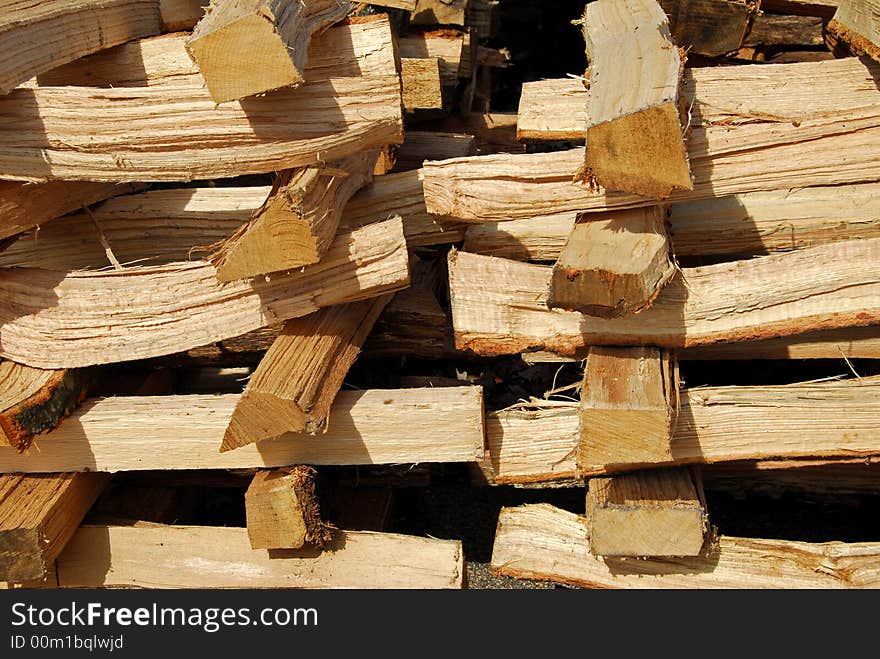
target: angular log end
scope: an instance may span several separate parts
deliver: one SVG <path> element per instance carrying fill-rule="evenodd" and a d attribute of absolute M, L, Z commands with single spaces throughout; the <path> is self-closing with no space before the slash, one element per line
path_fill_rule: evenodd
<path fill-rule="evenodd" d="M 267 439 L 273 438 L 292 432 L 302 432 L 306 428 L 307 416 L 296 404 L 289 400 L 270 394 L 257 391 L 245 391 L 237 404 L 224 435 L 219 451 L 224 452 Z"/>

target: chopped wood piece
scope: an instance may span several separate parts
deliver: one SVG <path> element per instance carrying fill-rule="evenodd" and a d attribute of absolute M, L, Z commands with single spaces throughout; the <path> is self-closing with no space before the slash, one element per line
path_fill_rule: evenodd
<path fill-rule="evenodd" d="M 442 86 L 455 86 L 460 78 L 470 78 L 472 64 L 470 60 L 473 53 L 470 43 L 470 34 L 447 29 L 406 35 L 400 38 L 398 42 L 399 51 L 401 58 L 438 58 Z"/>
<path fill-rule="evenodd" d="M 483 355 L 511 354 L 535 348 L 572 356 L 580 347 L 591 345 L 653 345 L 663 347 L 684 347 L 785 336 L 819 330 L 880 324 L 880 281 L 873 265 L 880 256 L 880 238 L 839 242 L 748 260 L 685 269 L 663 290 L 651 307 L 637 315 L 603 319 L 546 307 L 546 295 L 553 268 L 458 252 L 450 253 L 449 272 L 451 301 L 456 347 Z"/>
<path fill-rule="evenodd" d="M 160 0 L 159 5 L 163 33 L 192 30 L 204 14 L 211 0 Z"/>
<path fill-rule="evenodd" d="M 226 527 L 150 526 L 82 526 L 58 560 L 58 581 L 61 588 L 135 587 L 164 588 L 463 588 L 464 559 L 460 541 L 442 540 L 371 532 L 337 531 L 323 552 L 316 554 L 312 547 L 297 550 L 255 551 L 250 546 L 247 529 Z"/>
<path fill-rule="evenodd" d="M 413 111 L 417 109 L 443 109 L 443 92 L 440 74 L 440 60 L 436 58 L 401 58 L 401 78 L 403 106 L 408 111 Z"/>
<path fill-rule="evenodd" d="M 613 557 L 622 556 L 698 556 L 703 546 L 707 524 L 705 507 L 690 470 L 685 468 L 639 472 L 611 477 L 590 479 L 586 502 L 586 515 L 589 532 L 589 547 L 592 555 Z"/>
<path fill-rule="evenodd" d="M 582 215 L 572 229 L 553 269 L 547 301 L 549 307 L 580 311 L 587 314 L 602 317 L 616 317 L 638 312 L 650 306 L 676 272 L 671 256 L 664 210 L 660 205 L 605 214 Z"/>
<path fill-rule="evenodd" d="M 406 244 L 400 218 L 340 234 L 320 263 L 280 275 L 223 284 L 217 281 L 214 267 L 203 261 L 174 261 L 156 265 L 136 265 L 113 271 L 74 271 L 26 267 L 4 268 L 0 282 L 0 332 L 2 356 L 37 368 L 58 369 L 129 360 L 169 354 L 237 335 L 288 319 L 307 315 L 323 307 L 357 301 L 405 287 L 409 282 Z M 192 245 L 185 231 L 175 237 L 178 251 L 185 251 Z M 53 250 L 54 257 L 64 269 L 64 255 Z M 81 257 L 74 250 L 68 258 L 73 261 Z M 63 228 L 63 221 L 48 225 Z"/>
<path fill-rule="evenodd" d="M 743 0 L 658 0 L 669 19 L 669 27 L 674 43 L 692 53 L 712 57 L 717 57 L 736 50 L 740 47 L 754 17 L 757 12 L 757 4 L 751 4 Z"/>
<path fill-rule="evenodd" d="M 576 213 L 568 212 L 531 218 L 499 222 L 488 222 L 467 225 L 462 251 L 520 261 L 557 261 L 575 225 Z"/>
<path fill-rule="evenodd" d="M 841 0 L 832 20 L 826 26 L 827 37 L 832 51 L 837 51 L 838 44 L 843 43 L 850 53 L 857 56 L 865 55 L 880 62 L 880 0 Z"/>
<path fill-rule="evenodd" d="M 220 446 L 220 451 L 226 451 L 290 432 L 306 432 L 313 434 L 326 432 L 331 406 L 349 369 L 359 354 L 360 348 L 382 310 L 392 298 L 389 294 L 377 298 L 327 308 L 305 317 L 288 321 L 252 376 L 235 409 Z"/>
<path fill-rule="evenodd" d="M 798 16 L 786 16 L 761 13 L 755 19 L 747 37 L 743 43 L 743 47 L 779 49 L 791 49 L 824 46 L 823 34 L 824 19 L 818 17 Z"/>
<path fill-rule="evenodd" d="M 769 540 L 721 536 L 705 555 L 691 558 L 665 559 L 601 558 L 591 555 L 588 522 L 582 517 L 546 504 L 501 509 L 491 563 L 496 574 L 514 577 L 556 581 L 577 586 L 611 588 L 873 588 L 879 587 L 880 543 L 811 543 L 781 540 Z"/>
<path fill-rule="evenodd" d="M 483 456 L 482 389 L 469 386 L 457 388 L 348 391 L 340 392 L 334 401 L 327 433 L 319 439 L 303 434 L 292 434 L 220 454 L 217 450 L 240 395 L 138 396 L 90 400 L 44 439 L 38 438 L 26 454 L 0 447 L 0 472 L 121 471 L 199 469 L 237 469 L 287 466 L 293 464 L 400 464 L 430 462 L 471 462 Z"/>
<path fill-rule="evenodd" d="M 253 214 L 250 220 L 225 241 L 208 259 L 215 266 L 219 281 L 232 281 L 316 263 L 325 255 L 335 237 L 344 206 L 356 191 L 371 180 L 378 153 L 370 150 L 321 166 L 286 170 L 277 176 L 268 199 Z"/>
<path fill-rule="evenodd" d="M 590 94 L 582 80 L 571 78 L 562 78 L 536 81 L 523 83 L 519 105 L 516 132 L 517 140 L 585 140 L 590 102 Z"/>
<path fill-rule="evenodd" d="M 474 0 L 416 0 L 416 7 L 411 16 L 411 25 L 439 25 L 466 26 L 466 15 L 468 4 Z"/>
<path fill-rule="evenodd" d="M 475 138 L 471 135 L 430 131 L 419 131 L 414 130 L 406 132 L 403 144 L 399 148 L 395 170 L 402 171 L 420 168 L 426 160 L 439 160 L 476 154 Z"/>
<path fill-rule="evenodd" d="M 0 475 L 0 581 L 17 582 L 44 579 L 52 567 L 52 563 L 73 535 L 85 515 L 109 480 L 105 474 L 80 473 L 76 474 L 49 474 L 32 476 L 11 474 Z"/>
<path fill-rule="evenodd" d="M 673 189 L 693 190 L 679 107 L 679 88 L 683 67 L 682 58 L 670 35 L 667 17 L 655 0 L 598 0 L 587 5 L 583 20 L 583 32 L 589 61 L 590 99 L 587 123 L 587 145 L 584 167 L 577 177 L 593 186 L 598 184 L 605 188 L 660 198 L 668 197 Z"/>
<path fill-rule="evenodd" d="M 285 87 L 303 85 L 308 48 L 313 34 L 321 31 L 345 17 L 352 7 L 348 0 L 300 0 L 293 2 L 278 0 L 214 0 L 187 40 L 187 49 L 198 66 L 213 100 L 218 104 Z"/>
<path fill-rule="evenodd" d="M 0 444 L 22 451 L 29 447 L 35 435 L 54 429 L 64 417 L 70 414 L 86 396 L 86 375 L 78 369 L 60 370 L 40 370 L 5 360 L 0 362 Z"/>
<path fill-rule="evenodd" d="M 245 498 L 248 535 L 252 549 L 299 549 L 308 543 L 319 548 L 332 541 L 331 529 L 321 518 L 320 508 L 315 492 L 315 469 L 301 465 L 290 468 L 258 471 L 247 490 Z"/>
<path fill-rule="evenodd" d="M 503 152 L 514 153 L 521 153 L 525 151 L 524 145 L 519 142 L 516 135 L 517 117 L 516 113 L 493 113 L 479 114 L 473 113 L 468 115 L 453 114 L 438 120 L 419 123 L 420 127 L 426 130 L 438 130 L 444 132 L 464 133 L 474 135 L 478 154 L 499 153 Z"/>
<path fill-rule="evenodd" d="M 95 2 L 80 0 L 49 0 L 41 2 L 5 2 L 0 27 L 0 93 L 5 94 L 20 84 L 38 74 L 103 49 L 134 39 L 161 33 L 159 3 L 154 0 L 102 0 Z"/>

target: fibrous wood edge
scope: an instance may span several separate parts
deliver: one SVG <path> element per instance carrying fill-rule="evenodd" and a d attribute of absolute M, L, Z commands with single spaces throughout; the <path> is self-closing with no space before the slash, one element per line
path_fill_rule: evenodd
<path fill-rule="evenodd" d="M 22 451 L 29 447 L 34 436 L 51 430 L 57 426 L 65 416 L 69 415 L 86 396 L 86 374 L 79 369 L 41 370 L 4 360 L 0 362 L 0 444 Z"/>
<path fill-rule="evenodd" d="M 880 324 L 880 285 L 872 265 L 880 252 L 880 238 L 839 242 L 755 259 L 684 269 L 660 294 L 652 306 L 637 315 L 606 319 L 546 307 L 546 296 L 553 268 L 460 252 L 450 253 L 449 272 L 451 307 L 457 348 L 483 355 L 511 354 L 532 349 L 541 349 L 572 356 L 579 348 L 591 345 L 651 345 L 670 348 L 756 340 L 830 329 Z M 512 281 L 518 282 L 515 288 L 506 284 Z"/>
<path fill-rule="evenodd" d="M 40 473 L 66 471 L 124 471 L 198 469 L 236 469 L 278 467 L 294 464 L 324 465 L 339 464 L 403 464 L 425 462 L 472 462 L 483 456 L 482 390 L 478 387 L 352 391 L 341 391 L 334 401 L 327 433 L 319 439 L 305 434 L 291 434 L 220 454 L 217 450 L 240 395 L 138 396 L 87 400 L 67 421 L 43 438 L 38 438 L 30 449 L 22 454 L 0 447 L 0 472 Z"/>
<path fill-rule="evenodd" d="M 296 3 L 277 0 L 244 1 L 240 0 L 213 0 L 187 40 L 187 49 L 196 63 L 214 102 L 222 103 L 289 86 L 297 86 L 303 83 L 308 48 L 313 34 L 321 31 L 345 17 L 352 8 L 349 0 L 300 0 Z"/>
<path fill-rule="evenodd" d="M 377 151 L 366 151 L 320 166 L 286 170 L 277 175 L 268 198 L 253 214 L 248 222 L 240 227 L 207 258 L 215 266 L 219 281 L 232 281 L 316 263 L 325 255 L 335 237 L 344 206 L 356 191 L 370 181 L 377 156 Z"/>
<path fill-rule="evenodd" d="M 296 271 L 263 278 L 220 284 L 213 267 L 205 261 L 177 262 L 154 266 L 134 266 L 106 272 L 60 271 L 23 267 L 3 269 L 0 279 L 0 298 L 4 303 L 0 318 L 0 355 L 37 368 L 54 369 L 130 360 L 169 354 L 238 335 L 288 319 L 306 315 L 322 307 L 365 299 L 406 287 L 409 281 L 406 244 L 400 218 L 341 233 L 320 263 Z M 100 333 L 90 330 L 100 324 Z"/>
<path fill-rule="evenodd" d="M 875 0 L 840 0 L 839 4 L 833 18 L 826 27 L 828 38 L 832 41 L 831 45 L 836 46 L 836 42 L 843 42 L 851 54 L 858 56 L 865 55 L 876 61 L 880 61 L 880 4 Z"/>
<path fill-rule="evenodd" d="M 0 476 L 0 581 L 19 582 L 45 579 L 55 559 L 73 535 L 88 510 L 109 481 L 105 474 L 80 473 L 63 473 L 59 474 L 28 475 L 6 474 Z"/>
<path fill-rule="evenodd" d="M 391 295 L 383 295 L 373 299 L 325 308 L 305 317 L 288 321 L 252 375 L 235 409 L 220 446 L 222 452 L 290 432 L 306 432 L 313 434 L 326 432 L 331 406 L 375 321 L 391 299 Z"/>
<path fill-rule="evenodd" d="M 689 468 L 676 468 L 639 472 L 589 480 L 586 501 L 586 512 L 590 541 L 590 551 L 593 555 L 613 557 L 618 556 L 698 556 L 702 549 L 707 528 L 707 518 L 705 505 Z"/>
<path fill-rule="evenodd" d="M 266 552 L 251 549 L 245 528 L 173 526 L 82 526 L 57 561 L 60 588 L 138 587 L 143 588 L 463 588 L 464 560 L 460 542 L 372 532 L 336 531 L 326 550 L 316 554 L 313 548 Z"/>
<path fill-rule="evenodd" d="M 440 72 L 440 60 L 436 58 L 401 58 L 401 85 L 403 106 L 408 111 L 413 111 L 417 109 L 443 109 L 443 91 Z"/>
<path fill-rule="evenodd" d="M 659 0 L 661 6 L 668 17 L 671 35 L 676 45 L 696 54 L 712 57 L 717 57 L 736 50 L 740 47 L 757 13 L 758 4 L 750 4 L 742 0 Z"/>
<path fill-rule="evenodd" d="M 875 588 L 880 584 L 880 543 L 814 543 L 721 536 L 705 555 L 691 558 L 605 559 L 590 554 L 588 524 L 584 517 L 544 504 L 501 509 L 494 545 L 491 566 L 496 575 L 556 581 L 572 585 L 599 588 Z"/>

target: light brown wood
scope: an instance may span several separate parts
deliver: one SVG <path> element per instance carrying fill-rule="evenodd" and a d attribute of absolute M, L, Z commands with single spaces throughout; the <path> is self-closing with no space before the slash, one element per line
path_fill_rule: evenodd
<path fill-rule="evenodd" d="M 221 454 L 217 449 L 240 395 L 137 396 L 87 400 L 82 407 L 44 439 L 38 438 L 24 455 L 0 446 L 0 472 L 40 473 L 66 471 L 122 471 L 198 469 L 239 469 L 287 466 L 293 464 L 401 464 L 425 462 L 472 462 L 483 455 L 482 391 L 478 386 L 462 388 L 341 391 L 334 402 L 327 433 L 319 439 L 303 434 L 291 434 Z"/>
<path fill-rule="evenodd" d="M 174 32 L 191 30 L 203 16 L 206 7 L 210 4 L 210 0 L 160 0 L 159 6 L 163 32 Z"/>
<path fill-rule="evenodd" d="M 398 41 L 399 54 L 401 58 L 434 58 L 439 59 L 441 82 L 442 86 L 455 86 L 460 78 L 470 78 L 472 64 L 470 60 L 473 53 L 470 44 L 470 34 L 453 30 L 445 29 L 418 33 L 413 33 L 400 37 Z"/>
<path fill-rule="evenodd" d="M 477 154 L 500 153 L 521 153 L 525 151 L 524 145 L 518 141 L 516 136 L 517 118 L 516 113 L 499 113 L 472 113 L 467 115 L 453 114 L 432 122 L 422 122 L 418 125 L 426 130 L 438 130 L 444 132 L 464 133 L 474 135 L 476 142 Z"/>
<path fill-rule="evenodd" d="M 514 577 L 556 581 L 572 585 L 596 588 L 853 588 L 875 588 L 879 586 L 880 543 L 814 543 L 721 536 L 705 556 L 673 559 L 604 559 L 591 555 L 587 521 L 578 515 L 544 504 L 501 509 L 491 563 L 496 574 Z"/>
<path fill-rule="evenodd" d="M 371 5 L 396 9 L 401 9 L 409 11 L 413 11 L 416 7 L 417 0 L 380 0 L 382 1 L 370 3 Z"/>
<path fill-rule="evenodd" d="M 616 317 L 639 312 L 650 306 L 676 273 L 672 258 L 665 211 L 660 205 L 602 214 L 589 214 L 580 216 L 580 221 L 573 226 L 553 268 L 547 300 L 548 307 L 578 311 L 600 317 Z"/>
<path fill-rule="evenodd" d="M 685 269 L 664 289 L 650 308 L 634 316 L 606 319 L 546 307 L 546 294 L 553 268 L 460 252 L 451 253 L 449 261 L 451 305 L 457 348 L 485 355 L 512 354 L 534 348 L 570 355 L 587 345 L 653 345 L 663 347 L 684 347 L 779 337 L 827 329 L 864 326 L 880 323 L 878 278 L 872 266 L 880 252 L 880 239 L 865 239 L 840 242 L 748 260 Z"/>
<path fill-rule="evenodd" d="M 337 531 L 325 551 L 316 554 L 313 548 L 267 552 L 251 549 L 245 528 L 174 526 L 83 526 L 58 559 L 58 581 L 61 588 L 99 588 L 122 587 L 157 588 L 463 588 L 464 560 L 460 542 L 372 532 Z M 317 624 L 307 609 L 299 609 L 300 624 Z"/>
<path fill-rule="evenodd" d="M 401 58 L 401 82 L 403 106 L 408 111 L 413 111 L 419 109 L 442 109 L 444 105 L 443 100 L 443 91 L 440 72 L 440 60 L 436 58 Z"/>
<path fill-rule="evenodd" d="M 316 263 L 325 255 L 335 237 L 344 206 L 356 191 L 370 181 L 377 157 L 377 151 L 365 151 L 322 166 L 293 169 L 278 173 L 268 198 L 253 214 L 248 222 L 240 227 L 207 258 L 215 266 L 219 281 L 233 281 Z"/>
<path fill-rule="evenodd" d="M 86 396 L 87 375 L 78 369 L 60 370 L 42 370 L 3 360 L 0 363 L 0 444 L 22 451 L 29 447 L 35 435 L 52 430 L 69 414 L 73 411 Z"/>
<path fill-rule="evenodd" d="M 754 48 L 793 49 L 824 46 L 823 31 L 824 20 L 818 17 L 777 15 L 762 13 L 755 17 L 753 24 L 742 46 Z"/>
<path fill-rule="evenodd" d="M 476 154 L 475 136 L 464 134 L 427 131 L 408 130 L 405 135 L 404 142 L 399 148 L 395 167 L 395 171 L 405 171 L 420 168 L 426 160 L 439 160 Z"/>
<path fill-rule="evenodd" d="M 20 84 L 40 73 L 103 49 L 134 39 L 159 34 L 161 30 L 159 4 L 154 0 L 102 0 L 98 2 L 79 0 L 50 0 L 37 3 L 14 0 L 4 0 L 0 5 L 0 69 L 0 93 L 5 94 Z"/>
<path fill-rule="evenodd" d="M 583 31 L 589 63 L 590 97 L 587 124 L 587 146 L 583 168 L 577 178 L 593 186 L 660 198 L 668 197 L 673 189 L 689 190 L 693 189 L 680 113 L 679 89 L 683 68 L 682 57 L 672 40 L 667 17 L 656 0 L 598 0 L 587 5 L 583 19 Z"/>
<path fill-rule="evenodd" d="M 303 86 L 216 106 L 198 73 L 174 84 L 121 89 L 101 89 L 93 87 L 41 87 L 17 90 L 0 99 L 0 117 L 12 133 L 0 138 L 6 147 L 0 151 L 0 176 L 25 181 L 61 178 L 73 180 L 116 181 L 174 181 L 230 177 L 248 173 L 259 173 L 326 162 L 363 149 L 402 141 L 400 83 L 396 72 L 391 31 L 387 18 L 333 28 L 313 44 L 315 67 Z M 361 59 L 354 54 L 351 45 L 353 31 L 368 32 L 379 45 L 376 61 L 363 76 L 333 77 L 340 54 L 352 55 L 343 68 L 356 69 Z M 144 77 L 144 63 L 140 63 L 139 76 Z"/>
<path fill-rule="evenodd" d="M 685 468 L 639 472 L 606 478 L 590 478 L 586 500 L 586 514 L 590 540 L 589 547 L 592 555 L 612 557 L 628 556 L 639 557 L 698 556 L 703 546 L 707 525 L 707 517 L 704 503 L 690 470 Z"/>
<path fill-rule="evenodd" d="M 220 446 L 222 452 L 290 432 L 326 433 L 331 406 L 375 321 L 390 300 L 390 294 L 373 299 L 325 308 L 302 318 L 288 321 L 252 375 L 235 409 Z"/>
<path fill-rule="evenodd" d="M 575 78 L 564 78 L 523 82 L 519 105 L 516 130 L 517 140 L 585 140 L 590 102 L 590 95 L 586 85 L 587 81 Z"/>
<path fill-rule="evenodd" d="M 109 480 L 105 474 L 71 474 L 18 475 L 8 474 L 0 475 L 0 581 L 19 582 L 46 578 L 55 559 L 73 535 L 86 513 Z"/>
<path fill-rule="evenodd" d="M 416 7 L 411 16 L 411 25 L 440 25 L 465 26 L 468 3 L 474 0 L 416 0 Z"/>
<path fill-rule="evenodd" d="M 245 497 L 248 535 L 252 549 L 299 549 L 308 543 L 319 548 L 332 540 L 331 528 L 322 520 L 319 504 L 315 492 L 315 469 L 300 465 L 291 468 L 257 471 L 247 491 Z"/>
<path fill-rule="evenodd" d="M 688 52 L 711 57 L 717 57 L 736 50 L 740 47 L 757 12 L 757 5 L 740 0 L 659 0 L 661 6 L 669 18 L 669 26 L 673 41 Z"/>
<path fill-rule="evenodd" d="M 294 2 L 279 0 L 213 0 L 211 5 L 196 26 L 187 41 L 188 50 L 198 66 L 213 100 L 218 104 L 285 87 L 302 85 L 305 81 L 304 72 L 311 36 L 345 17 L 352 8 L 349 0 L 301 0 Z"/>
<path fill-rule="evenodd" d="M 858 56 L 865 55 L 880 62 L 880 2 L 876 0 L 840 0 L 833 19 L 829 23 L 826 28 L 832 38 L 844 43 L 852 54 Z"/>
<path fill-rule="evenodd" d="M 177 352 L 311 313 L 322 307 L 365 299 L 409 285 L 406 243 L 400 218 L 341 233 L 320 263 L 280 275 L 223 284 L 217 281 L 214 267 L 204 261 L 173 260 L 155 265 L 136 265 L 108 271 L 86 271 L 65 269 L 83 257 L 75 248 L 66 257 L 55 249 L 56 269 L 45 269 L 29 260 L 30 267 L 11 267 L 0 270 L 0 352 L 2 356 L 37 368 L 56 369 L 144 358 Z M 92 265 L 101 266 L 102 248 L 90 241 Z M 178 251 L 184 252 L 192 245 L 184 231 L 175 242 Z M 125 263 L 131 255 L 116 248 L 118 257 Z M 142 233 L 132 243 L 143 250 Z M 65 222 L 54 222 L 55 229 L 64 230 Z M 104 234 L 113 246 L 115 237 Z"/>

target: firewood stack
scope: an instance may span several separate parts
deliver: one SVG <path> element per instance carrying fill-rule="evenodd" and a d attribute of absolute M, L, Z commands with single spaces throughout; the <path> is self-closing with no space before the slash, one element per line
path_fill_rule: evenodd
<path fill-rule="evenodd" d="M 399 511 L 437 485 L 454 483 L 468 501 L 540 491 L 541 503 L 500 508 L 497 519 L 478 520 L 493 537 L 493 575 L 591 587 L 877 587 L 880 542 L 839 540 L 730 534 L 713 509 L 713 492 L 863 496 L 878 491 L 880 442 L 880 183 L 880 11 L 870 0 L 594 0 L 571 16 L 518 0 L 393 0 L 367 5 L 340 0 L 105 0 L 38 3 L 0 16 L 0 472 L 0 580 L 10 587 L 462 588 L 480 575 L 460 537 L 430 533 Z M 569 30 L 588 62 L 517 85 L 518 112 L 496 107 L 493 95 L 529 64 L 515 45 L 553 21 Z M 576 493 L 578 506 L 552 506 L 562 490 Z"/>

